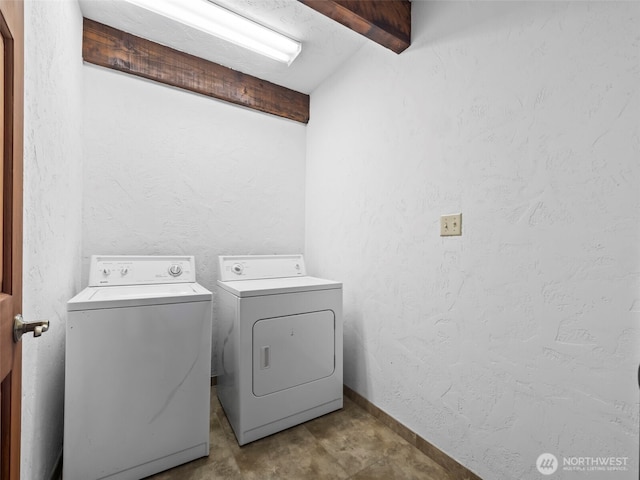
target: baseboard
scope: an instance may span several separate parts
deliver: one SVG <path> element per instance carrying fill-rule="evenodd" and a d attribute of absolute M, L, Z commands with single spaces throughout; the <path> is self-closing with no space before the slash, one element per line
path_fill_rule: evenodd
<path fill-rule="evenodd" d="M 377 419 L 409 443 L 414 446 L 441 466 L 455 478 L 461 480 L 482 480 L 480 477 L 423 438 L 418 435 L 356 392 L 345 385 L 344 386 L 344 395 Z"/>
<path fill-rule="evenodd" d="M 63 451 L 61 450 L 58 456 L 54 465 L 54 467 L 49 477 L 49 480 L 61 480 L 62 478 L 63 456 Z"/>

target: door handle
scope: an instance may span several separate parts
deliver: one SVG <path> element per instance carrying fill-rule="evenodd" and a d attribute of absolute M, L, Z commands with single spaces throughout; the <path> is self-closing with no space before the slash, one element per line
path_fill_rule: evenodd
<path fill-rule="evenodd" d="M 264 346 L 260 348 L 260 369 L 268 369 L 270 366 L 270 346 Z"/>
<path fill-rule="evenodd" d="M 14 321 L 13 334 L 14 342 L 18 342 L 25 333 L 32 332 L 34 337 L 38 337 L 40 336 L 49 329 L 49 322 L 48 320 L 32 322 L 24 322 L 22 314 L 18 314 L 14 317 Z"/>

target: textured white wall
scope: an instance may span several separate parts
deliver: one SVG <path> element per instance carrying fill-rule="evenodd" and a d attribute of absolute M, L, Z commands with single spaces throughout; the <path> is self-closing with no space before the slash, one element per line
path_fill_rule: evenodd
<path fill-rule="evenodd" d="M 22 479 L 48 479 L 62 450 L 63 431 L 64 361 L 66 302 L 80 289 L 81 259 L 81 218 L 82 184 L 81 116 L 82 66 L 81 54 L 82 16 L 75 0 L 43 1 L 26 0 L 25 5 L 25 69 L 24 216 L 23 313 L 27 320 L 50 319 L 51 329 L 38 340 L 28 336 L 23 338 L 23 364 Z"/>
<path fill-rule="evenodd" d="M 631 467 L 627 473 L 598 473 L 598 478 L 637 479 L 640 288 L 640 175 L 638 121 L 640 117 L 640 5 L 636 3 L 476 2 L 413 2 L 413 45 L 399 56 L 370 43 L 312 94 L 311 121 L 307 129 L 306 258 L 313 272 L 345 282 L 345 383 L 486 479 L 540 478 L 534 463 L 543 451 L 561 456 L 628 456 Z M 438 216 L 463 211 L 463 237 L 439 238 Z M 584 472 L 563 473 L 561 478 L 583 478 Z"/>
<path fill-rule="evenodd" d="M 93 254 L 188 254 L 196 256 L 198 282 L 216 292 L 217 256 L 223 254 L 264 254 L 301 252 L 304 247 L 304 198 L 306 129 L 304 125 L 242 108 L 87 64 L 84 69 L 84 144 L 85 172 L 84 178 L 83 279 L 87 278 L 89 257 Z"/>

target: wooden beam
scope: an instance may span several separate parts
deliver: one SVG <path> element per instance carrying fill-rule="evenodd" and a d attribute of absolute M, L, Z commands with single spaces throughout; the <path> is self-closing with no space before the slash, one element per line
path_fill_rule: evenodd
<path fill-rule="evenodd" d="M 134 75 L 253 109 L 304 123 L 309 122 L 309 96 L 200 58 L 179 51 L 127 33 L 85 18 L 83 32 L 83 59 L 87 62 Z"/>
<path fill-rule="evenodd" d="M 411 45 L 411 2 L 407 0 L 298 0 L 302 3 L 357 32 L 387 48 L 399 54 Z"/>

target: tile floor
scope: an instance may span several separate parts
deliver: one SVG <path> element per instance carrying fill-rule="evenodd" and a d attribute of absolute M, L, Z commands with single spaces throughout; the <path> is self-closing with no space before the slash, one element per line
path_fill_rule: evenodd
<path fill-rule="evenodd" d="M 343 409 L 241 447 L 237 443 L 231 428 L 218 401 L 214 386 L 212 389 L 210 430 L 211 452 L 209 456 L 147 478 L 147 480 L 208 480 L 212 479 L 247 480 L 314 480 L 318 479 L 389 480 L 456 480 L 440 466 L 346 397 Z"/>

